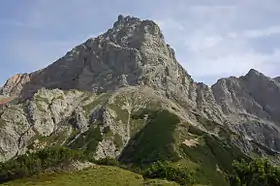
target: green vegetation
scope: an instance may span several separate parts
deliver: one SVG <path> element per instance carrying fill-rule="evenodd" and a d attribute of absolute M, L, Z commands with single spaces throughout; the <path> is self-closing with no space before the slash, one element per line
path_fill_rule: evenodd
<path fill-rule="evenodd" d="M 64 165 L 74 161 L 80 160 L 84 160 L 84 156 L 80 152 L 65 148 L 61 147 L 53 147 L 46 149 L 42 150 L 36 153 L 27 154 L 19 156 L 15 159 L 12 159 L 4 163 L 0 163 L 0 183 L 1 183 L 15 179 L 20 178 L 31 176 L 47 169 L 56 167 Z"/>
<path fill-rule="evenodd" d="M 32 140 L 29 140 L 34 143 L 30 143 L 32 144 L 28 145 L 28 149 L 37 150 L 39 149 L 35 148 L 37 146 L 37 147 L 40 146 L 41 143 L 43 147 L 44 146 L 50 147 L 53 146 L 58 146 L 62 144 L 66 141 L 68 137 L 67 132 L 68 129 L 69 131 L 69 126 L 64 126 L 60 128 L 60 130 L 53 133 L 49 136 L 41 136 L 38 134 L 35 136 L 34 136 Z M 35 138 L 36 140 L 37 138 L 39 145 L 37 145 L 34 142 Z"/>
<path fill-rule="evenodd" d="M 53 147 L 34 154 L 28 154 L 21 156 L 16 159 L 0 164 L 0 181 L 5 182 L 14 179 L 38 175 L 35 177 L 13 182 L 16 186 L 25 183 L 25 185 L 44 185 L 51 183 L 50 185 L 78 185 L 96 185 L 103 183 L 102 185 L 141 185 L 149 183 L 151 185 L 170 183 L 157 180 L 146 180 L 149 179 L 163 179 L 176 182 L 182 185 L 190 185 L 195 184 L 219 186 L 244 186 L 242 185 L 252 186 L 258 182 L 264 185 L 279 186 L 278 178 L 275 182 L 275 177 L 280 178 L 280 174 L 278 169 L 274 168 L 267 163 L 253 162 L 247 163 L 251 159 L 246 156 L 236 147 L 231 144 L 230 140 L 234 135 L 229 131 L 224 129 L 218 124 L 198 116 L 198 121 L 208 130 L 214 134 L 210 134 L 188 123 L 181 123 L 180 118 L 166 110 L 146 108 L 133 112 L 130 119 L 131 133 L 131 138 L 128 144 L 122 152 L 118 160 L 108 158 L 97 160 L 92 159 L 99 142 L 103 139 L 109 139 L 113 141 L 117 148 L 122 148 L 124 144 L 121 136 L 112 132 L 108 126 L 101 131 L 100 121 L 97 121 L 89 127 L 88 131 L 81 133 L 77 130 L 73 130 L 71 137 L 67 139 L 62 133 L 66 133 L 66 129 L 56 134 L 46 137 L 37 138 L 40 142 L 45 143 L 49 146 L 61 145 L 63 141 L 67 140 L 68 147 L 74 150 L 58 147 Z M 87 160 L 99 165 L 94 168 L 82 171 L 71 173 L 48 174 L 36 175 L 44 170 L 79 160 Z M 127 121 L 128 117 L 126 110 L 122 110 L 120 104 L 110 107 L 116 112 L 118 120 Z M 103 175 L 109 176 L 106 179 L 101 176 L 97 178 L 98 174 L 103 171 Z M 236 162 L 232 165 L 233 160 L 247 159 L 246 161 Z M 123 170 L 120 167 L 139 173 L 138 174 Z M 101 94 L 95 102 L 103 96 Z M 120 177 L 114 179 L 115 175 Z M 90 111 L 93 105 L 88 108 Z M 114 168 L 109 166 L 118 166 Z M 114 171 L 114 175 L 110 174 Z M 246 177 L 242 176 L 245 173 Z"/>
<path fill-rule="evenodd" d="M 168 112 L 164 110 L 154 111 L 144 110 L 143 112 L 133 116 L 134 118 L 138 118 L 144 117 L 144 115 L 148 114 L 148 121 L 145 127 L 132 138 L 127 146 L 124 150 L 120 158 L 121 162 L 128 163 L 132 163 L 141 166 L 145 166 L 145 164 L 150 164 L 156 161 L 161 160 L 170 160 L 174 161 L 178 159 L 177 153 L 175 153 L 175 145 L 174 147 L 175 137 L 174 138 L 176 126 L 180 121 L 179 118 L 175 115 Z"/>
<path fill-rule="evenodd" d="M 234 134 L 230 131 L 226 129 L 225 128 L 225 127 L 213 121 L 207 119 L 201 116 L 196 114 L 196 118 L 200 124 L 204 126 L 207 130 L 208 131 L 215 133 L 217 133 L 218 136 L 225 139 L 229 139 L 231 135 L 232 135 Z"/>
<path fill-rule="evenodd" d="M 225 174 L 232 171 L 232 165 L 233 160 L 237 159 L 246 158 L 246 156 L 237 148 L 229 144 L 224 140 L 220 139 L 214 135 L 210 135 L 190 125 L 189 128 L 189 133 L 199 138 L 200 142 L 198 146 L 189 146 L 182 144 L 181 148 L 185 157 L 185 159 L 189 160 L 197 165 L 195 169 L 194 174 L 200 184 L 212 184 L 216 186 L 224 186 L 229 185 L 227 180 Z"/>
<path fill-rule="evenodd" d="M 95 153 L 97 147 L 100 140 L 101 142 L 102 138 L 102 135 L 100 129 L 100 127 L 95 125 L 91 125 L 89 129 L 85 132 L 79 135 L 77 139 L 72 143 L 71 143 L 69 147 L 72 149 L 82 150 L 83 151 L 88 154 Z"/>
<path fill-rule="evenodd" d="M 185 173 L 192 172 L 191 180 L 196 180 L 197 183 L 205 185 L 226 186 L 230 184 L 225 176 L 233 170 L 231 163 L 236 159 L 247 158 L 238 148 L 228 143 L 232 134 L 228 131 L 223 129 L 217 124 L 208 120 L 201 118 L 201 122 L 211 130 L 219 129 L 218 137 L 207 133 L 193 126 L 186 123 L 181 123 L 177 116 L 165 110 L 154 110 L 144 109 L 132 114 L 132 120 L 143 120 L 148 117 L 146 125 L 132 138 L 120 157 L 120 161 L 135 171 L 135 166 L 141 169 L 149 167 L 153 162 L 167 160 L 176 168 L 180 167 Z M 191 140 L 195 141 L 195 145 L 188 145 L 184 144 L 184 140 Z M 170 169 L 175 172 L 180 170 L 174 170 L 170 168 Z M 174 178 L 168 178 L 174 181 Z M 162 175 L 158 178 L 163 178 Z"/>
<path fill-rule="evenodd" d="M 229 177 L 230 182 L 232 186 L 245 186 L 243 185 L 250 186 L 279 186 L 280 184 L 280 168 L 278 167 L 273 166 L 268 160 L 264 159 L 255 159 L 251 161 L 243 160 L 239 161 L 234 161 L 233 166 L 234 171 L 233 172 Z"/>
<path fill-rule="evenodd" d="M 95 161 L 93 162 L 99 165 L 106 165 L 115 166 L 119 166 L 120 164 L 116 159 L 108 157 L 105 158 L 97 160 L 93 160 Z"/>
<path fill-rule="evenodd" d="M 116 133 L 114 136 L 114 142 L 116 146 L 116 147 L 120 149 L 122 146 L 123 148 L 124 143 L 123 145 L 122 137 L 118 134 Z"/>
<path fill-rule="evenodd" d="M 181 185 L 187 185 L 194 184 L 195 182 L 194 177 L 192 172 L 190 171 L 185 167 L 184 168 L 176 167 L 172 166 L 172 164 L 166 161 L 161 162 L 159 161 L 158 161 L 154 163 L 145 171 L 143 176 L 146 178 L 157 178 L 166 179 L 170 181 L 174 181 L 180 184 Z"/>
<path fill-rule="evenodd" d="M 87 116 L 88 115 L 89 115 L 92 110 L 97 106 L 100 104 L 103 104 L 110 96 L 111 95 L 107 93 L 103 93 L 99 95 L 98 95 L 96 99 L 92 102 L 84 106 L 83 105 L 83 110 L 85 110 Z"/>
<path fill-rule="evenodd" d="M 94 186 L 112 186 L 116 185 L 121 186 L 141 186 L 145 185 L 154 186 L 174 186 L 179 185 L 173 182 L 167 182 L 169 181 L 155 179 L 149 180 L 144 179 L 140 174 L 135 173 L 116 167 L 95 165 L 93 168 L 89 168 L 84 170 L 74 172 L 64 173 L 56 174 L 58 173 L 46 174 L 42 174 L 34 177 L 13 181 L 2 185 L 9 186 L 89 186 L 87 185 Z"/>
<path fill-rule="evenodd" d="M 41 97 L 38 95 L 37 95 L 33 98 L 37 101 L 41 101 L 47 103 L 49 103 L 48 99 L 43 97 Z"/>
<path fill-rule="evenodd" d="M 121 106 L 115 104 L 111 104 L 110 106 L 109 104 L 109 108 L 115 111 L 117 115 L 117 121 L 121 121 L 122 123 L 127 124 L 128 122 L 129 115 L 127 111 L 127 110 L 121 108 Z"/>

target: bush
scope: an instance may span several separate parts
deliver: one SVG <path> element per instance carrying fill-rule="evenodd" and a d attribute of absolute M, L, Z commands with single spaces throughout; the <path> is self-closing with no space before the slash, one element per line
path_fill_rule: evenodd
<path fill-rule="evenodd" d="M 36 153 L 28 153 L 20 156 L 15 159 L 12 159 L 4 163 L 0 163 L 0 183 L 1 183 L 15 179 L 31 176 L 49 168 L 56 167 L 61 165 L 71 163 L 69 162 L 80 160 L 84 160 L 84 156 L 80 152 L 69 149 L 62 147 L 53 147 L 41 150 Z"/>
<path fill-rule="evenodd" d="M 229 176 L 229 179 L 232 186 L 245 186 L 243 185 L 250 186 L 280 186 L 280 171 L 279 167 L 276 167 L 271 164 L 268 160 L 264 159 L 255 159 L 249 162 L 248 161 L 242 160 L 240 162 L 234 161 L 233 166 L 234 170 L 233 174 Z"/>
<path fill-rule="evenodd" d="M 166 179 L 170 181 L 174 181 L 180 184 L 180 185 L 184 185 L 196 183 L 192 172 L 190 172 L 187 168 L 183 168 L 173 167 L 169 162 L 165 161 L 158 161 L 154 163 L 144 172 L 144 178 L 153 178 Z"/>
<path fill-rule="evenodd" d="M 105 158 L 93 161 L 97 164 L 102 165 L 119 166 L 119 163 L 116 159 L 108 157 L 105 157 Z"/>

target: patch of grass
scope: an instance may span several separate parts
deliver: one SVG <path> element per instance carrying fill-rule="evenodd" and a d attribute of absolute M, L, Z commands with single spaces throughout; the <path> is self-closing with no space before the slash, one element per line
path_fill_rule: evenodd
<path fill-rule="evenodd" d="M 125 100 L 123 96 L 117 96 L 119 97 L 115 97 L 114 102 L 113 104 L 108 105 L 108 107 L 116 112 L 117 116 L 117 121 L 121 121 L 122 123 L 127 124 L 128 122 L 129 114 L 127 110 L 123 108 L 122 108 L 125 103 L 126 105 Z"/>
<path fill-rule="evenodd" d="M 84 151 L 89 154 L 89 153 L 93 153 L 95 152 L 98 145 L 99 141 L 102 141 L 102 135 L 100 129 L 101 128 L 97 125 L 98 126 L 93 125 L 95 126 L 90 126 L 90 128 L 84 133 L 79 136 L 74 142 L 70 144 L 70 148 L 75 149 L 83 150 Z"/>
<path fill-rule="evenodd" d="M 63 130 L 53 133 L 49 136 L 42 136 L 37 139 L 41 142 L 39 143 L 47 143 L 49 147 L 50 146 L 55 145 L 59 145 L 63 143 L 68 137 L 67 132 L 67 128 L 64 128 Z"/>
<path fill-rule="evenodd" d="M 103 130 L 104 138 L 112 138 L 114 135 L 109 126 L 106 126 L 106 128 L 105 126 Z"/>
<path fill-rule="evenodd" d="M 117 121 L 121 121 L 122 123 L 126 124 L 128 123 L 128 119 L 129 115 L 127 111 L 127 110 L 120 108 L 122 107 L 116 104 L 111 104 L 110 103 L 109 108 L 115 111 L 117 115 Z"/>
<path fill-rule="evenodd" d="M 117 134 L 114 134 L 114 142 L 117 148 L 119 149 L 123 147 L 123 143 L 122 138 L 119 134 L 115 133 Z"/>
<path fill-rule="evenodd" d="M 194 147 L 189 147 L 183 144 L 182 143 L 181 147 L 185 155 L 185 159 L 188 159 L 198 165 L 195 169 L 195 174 L 200 184 L 211 184 L 217 186 L 225 186 L 229 184 L 225 177 L 225 173 L 232 171 L 232 165 L 233 160 L 238 159 L 245 157 L 245 156 L 240 150 L 217 137 L 213 135 L 210 135 L 192 126 L 189 127 L 189 132 L 196 135 L 200 136 L 201 140 L 204 142 Z M 217 171 L 218 168 L 222 171 Z"/>
<path fill-rule="evenodd" d="M 175 183 L 157 179 L 146 180 L 140 175 L 117 167 L 105 166 L 101 166 L 97 165 L 92 168 L 87 169 L 75 172 L 68 173 L 52 174 L 42 174 L 38 176 L 15 181 L 8 183 L 2 185 L 9 186 L 82 186 L 80 185 L 87 186 L 111 186 L 115 185 L 122 186 L 137 186 L 146 185 L 154 186 L 158 185 L 167 186 L 174 186 L 179 185 Z"/>
<path fill-rule="evenodd" d="M 175 142 L 174 136 L 174 132 L 176 128 L 176 125 L 180 122 L 179 118 L 175 115 L 165 110 L 155 111 L 150 111 L 145 110 L 145 112 L 140 114 L 139 117 L 143 116 L 143 114 L 148 114 L 149 116 L 148 122 L 146 126 L 138 133 L 131 139 L 127 147 L 123 151 L 123 152 L 119 160 L 125 163 L 132 163 L 139 165 L 149 164 L 158 160 L 174 160 L 178 159 L 178 155 L 175 151 L 174 141 Z"/>
<path fill-rule="evenodd" d="M 88 104 L 83 106 L 83 109 L 86 113 L 86 115 L 89 115 L 92 110 L 98 105 L 106 101 L 110 96 L 111 95 L 107 93 L 103 93 L 99 95 L 98 95 L 96 99 L 92 102 Z"/>
<path fill-rule="evenodd" d="M 69 130 L 68 126 L 62 126 L 64 127 L 59 130 L 61 131 L 57 131 L 48 136 L 42 136 L 36 131 L 33 132 L 37 133 L 28 141 L 30 142 L 27 147 L 28 149 L 33 150 L 38 150 L 42 149 L 40 147 L 41 145 L 49 147 L 54 146 L 58 146 L 62 145 L 65 141 L 69 139 L 69 137 L 67 133 L 68 128 Z M 35 140 L 37 141 L 38 139 L 38 144 L 39 145 L 35 144 Z"/>
<path fill-rule="evenodd" d="M 136 133 L 140 131 L 144 126 L 145 124 L 145 120 L 143 119 L 131 119 L 130 122 L 130 135 L 132 136 L 136 135 Z"/>
<path fill-rule="evenodd" d="M 36 105 L 40 111 L 43 111 L 44 110 L 40 102 L 45 102 L 43 103 L 49 104 L 49 102 L 47 98 L 40 97 L 39 95 L 38 95 L 34 97 L 34 102 L 35 100 Z"/>
<path fill-rule="evenodd" d="M 229 139 L 231 135 L 232 135 L 234 134 L 230 131 L 224 128 L 224 127 L 217 123 L 213 121 L 207 119 L 197 114 L 196 113 L 196 118 L 200 124 L 201 124 L 209 131 L 214 132 L 214 130 L 218 130 L 218 136 L 225 139 Z"/>

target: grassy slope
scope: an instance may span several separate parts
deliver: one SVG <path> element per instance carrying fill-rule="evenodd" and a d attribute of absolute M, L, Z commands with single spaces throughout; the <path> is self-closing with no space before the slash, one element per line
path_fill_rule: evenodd
<path fill-rule="evenodd" d="M 167 111 L 163 110 L 164 111 L 152 111 L 146 114 L 147 110 L 143 112 L 138 115 L 134 116 L 134 119 L 146 117 L 144 115 L 148 114 L 150 119 L 146 126 L 131 139 L 129 144 L 124 150 L 120 159 L 123 162 L 128 163 L 132 163 L 138 165 L 150 164 L 151 163 L 158 160 L 165 160 L 176 159 L 178 158 L 174 152 L 174 144 L 175 140 L 174 137 L 174 133 L 176 126 L 180 121 L 177 116 L 172 114 Z"/>
<path fill-rule="evenodd" d="M 120 168 L 108 166 L 94 166 L 96 167 L 70 173 L 50 174 L 45 174 L 38 176 L 10 182 L 2 185 L 11 186 L 70 186 L 88 186 L 86 185 L 95 186 L 110 186 L 114 185 L 123 186 L 129 186 L 146 185 L 144 184 L 153 185 L 167 185 L 165 186 L 172 185 L 179 185 L 173 182 L 169 182 L 162 180 L 144 180 L 142 176 L 138 174 Z"/>
<path fill-rule="evenodd" d="M 172 160 L 175 166 L 183 165 L 194 171 L 196 179 L 200 184 L 220 186 L 226 186 L 228 183 L 225 178 L 224 172 L 227 172 L 231 170 L 231 164 L 234 159 L 238 159 L 245 156 L 240 151 L 240 150 L 234 147 L 228 142 L 231 134 L 229 131 L 221 130 L 219 133 L 220 137 L 217 137 L 204 132 L 190 125 L 180 123 L 179 118 L 175 115 L 164 110 L 162 111 L 146 111 L 135 116 L 134 119 L 138 118 L 141 119 L 144 115 L 148 114 L 150 119 L 146 126 L 138 133 L 135 136 L 124 150 L 120 158 L 121 162 L 141 166 L 148 164 L 159 159 Z M 199 145 L 190 147 L 181 143 L 186 139 L 192 139 L 190 138 L 199 139 Z M 212 128 L 219 127 L 214 123 L 206 120 L 201 122 L 202 124 Z"/>
<path fill-rule="evenodd" d="M 189 133 L 193 136 L 200 139 L 200 144 L 195 147 L 189 147 L 185 145 L 181 145 L 182 150 L 184 153 L 185 159 L 192 162 L 192 167 L 195 167 L 195 174 L 198 179 L 199 183 L 206 184 L 211 184 L 217 186 L 225 186 L 229 184 L 224 177 L 224 172 L 230 172 L 232 168 L 231 164 L 233 160 L 245 157 L 243 153 L 240 152 L 240 150 L 226 142 L 226 140 L 223 140 L 215 136 L 200 131 L 195 128 L 190 126 Z M 196 168 L 193 164 L 193 162 L 196 166 Z M 218 171 L 219 168 L 222 171 Z"/>

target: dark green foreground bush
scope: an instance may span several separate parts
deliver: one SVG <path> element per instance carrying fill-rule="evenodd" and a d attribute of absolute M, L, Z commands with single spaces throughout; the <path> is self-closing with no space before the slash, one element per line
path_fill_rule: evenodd
<path fill-rule="evenodd" d="M 181 168 L 172 166 L 169 162 L 165 161 L 157 161 L 151 165 L 151 167 L 146 170 L 143 175 L 144 178 L 154 178 L 165 179 L 167 180 L 176 182 L 180 184 L 181 185 L 186 185 L 195 183 L 195 180 L 193 174 L 186 168 Z"/>
<path fill-rule="evenodd" d="M 31 153 L 25 154 L 20 156 L 15 159 L 12 159 L 4 163 L 0 163 L 0 183 L 6 182 L 15 179 L 31 176 L 45 170 L 49 168 L 57 167 L 61 165 L 65 165 L 71 162 L 79 160 L 84 160 L 84 157 L 82 153 L 69 149 L 62 147 L 53 147 L 41 150 L 35 153 Z"/>
<path fill-rule="evenodd" d="M 243 160 L 239 162 L 235 161 L 233 164 L 233 168 L 234 170 L 233 174 L 229 176 L 230 184 L 232 186 L 280 186 L 280 171 L 279 167 L 274 166 L 267 160 L 259 159 L 255 159 L 251 161 L 247 161 Z"/>

